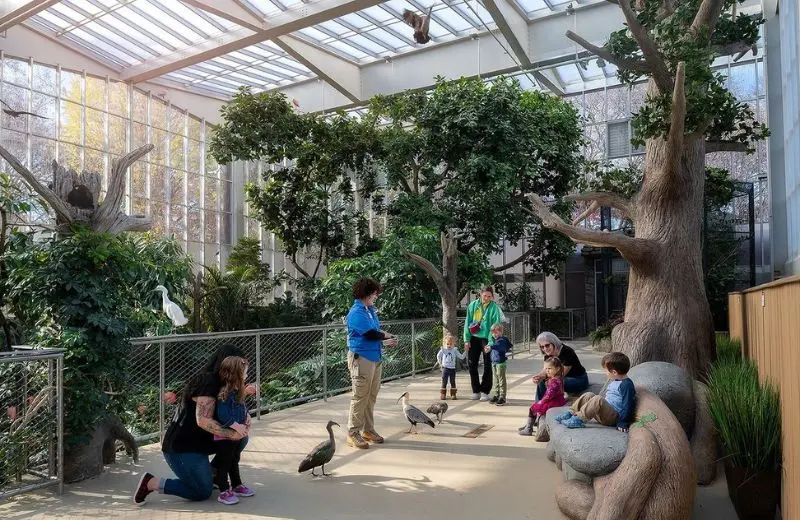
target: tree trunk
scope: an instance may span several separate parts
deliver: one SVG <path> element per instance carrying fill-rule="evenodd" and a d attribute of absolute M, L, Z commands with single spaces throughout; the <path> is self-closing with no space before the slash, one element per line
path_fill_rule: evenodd
<path fill-rule="evenodd" d="M 441 241 L 443 272 L 444 281 L 449 290 L 446 292 L 441 292 L 442 310 L 442 322 L 446 330 L 455 338 L 457 345 L 459 336 L 457 324 L 457 313 L 458 297 L 457 286 L 458 282 L 457 277 L 458 251 L 457 240 L 451 230 L 450 232 L 441 234 Z"/>
<path fill-rule="evenodd" d="M 705 151 L 703 138 L 685 137 L 678 162 L 671 156 L 669 141 L 662 139 L 652 139 L 647 142 L 642 190 L 633 198 L 634 210 L 633 219 L 636 239 L 643 239 L 658 244 L 657 252 L 649 260 L 631 261 L 624 322 L 612 330 L 613 350 L 625 353 L 634 365 L 646 361 L 667 361 L 682 367 L 695 377 L 706 372 L 712 359 L 714 337 L 712 316 L 705 292 L 702 261 L 702 246 L 703 198 L 705 171 Z M 665 167 L 671 162 L 676 163 L 673 171 Z"/>

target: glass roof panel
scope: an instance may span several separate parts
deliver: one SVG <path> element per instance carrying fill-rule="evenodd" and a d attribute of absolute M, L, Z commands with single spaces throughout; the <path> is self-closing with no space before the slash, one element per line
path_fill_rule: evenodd
<path fill-rule="evenodd" d="M 132 27 L 146 28 L 147 31 L 174 48 L 178 48 L 186 44 L 172 32 L 167 29 L 168 25 L 160 26 L 152 23 L 145 18 L 138 12 L 126 6 L 115 11 L 110 18 L 115 18 Z"/>
<path fill-rule="evenodd" d="M 243 2 L 255 10 L 265 15 L 265 17 L 277 14 L 287 9 L 293 8 L 306 3 L 301 0 L 243 0 Z"/>

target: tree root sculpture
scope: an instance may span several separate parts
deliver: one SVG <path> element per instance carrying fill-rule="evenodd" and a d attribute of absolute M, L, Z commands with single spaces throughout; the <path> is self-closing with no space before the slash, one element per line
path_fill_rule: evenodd
<path fill-rule="evenodd" d="M 654 414 L 656 419 L 631 428 L 627 452 L 621 464 L 610 474 L 596 478 L 591 485 L 575 481 L 564 482 L 557 490 L 556 497 L 560 510 L 571 520 L 614 520 L 627 519 L 650 520 L 683 520 L 691 517 L 695 494 L 695 469 L 692 463 L 692 451 L 683 429 L 673 414 L 659 398 L 645 391 L 637 391 L 637 417 Z"/>

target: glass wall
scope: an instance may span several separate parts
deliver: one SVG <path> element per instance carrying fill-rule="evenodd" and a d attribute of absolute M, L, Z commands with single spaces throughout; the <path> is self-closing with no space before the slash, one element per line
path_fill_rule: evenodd
<path fill-rule="evenodd" d="M 231 169 L 217 164 L 206 154 L 207 123 L 147 92 L 123 83 L 68 69 L 3 55 L 0 73 L 0 98 L 13 110 L 31 112 L 41 117 L 23 115 L 16 118 L 4 112 L 0 126 L 0 143 L 12 153 L 46 185 L 52 182 L 52 160 L 77 171 L 86 170 L 102 173 L 105 193 L 113 160 L 147 143 L 152 143 L 155 148 L 145 159 L 134 164 L 128 173 L 126 211 L 153 217 L 153 233 L 175 237 L 198 264 L 217 265 L 231 243 L 232 204 Z M 46 215 L 28 215 L 31 221 L 45 221 Z M 11 173 L 10 167 L 0 160 L 0 169 Z"/>

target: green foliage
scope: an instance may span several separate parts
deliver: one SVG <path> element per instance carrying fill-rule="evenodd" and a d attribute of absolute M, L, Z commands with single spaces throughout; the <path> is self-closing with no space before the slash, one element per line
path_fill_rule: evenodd
<path fill-rule="evenodd" d="M 338 260 L 330 264 L 327 276 L 317 288 L 316 294 L 327 303 L 322 317 L 328 321 L 338 321 L 345 316 L 353 301 L 352 287 L 356 280 L 363 276 L 374 276 L 383 285 L 384 291 L 377 303 L 382 319 L 397 319 L 429 317 L 441 312 L 441 298 L 432 287 L 432 283 L 426 273 L 418 266 L 403 256 L 404 250 L 424 257 L 436 265 L 441 265 L 442 255 L 438 231 L 423 227 L 413 227 L 405 229 L 393 229 L 383 242 L 380 250 L 354 258 Z M 459 255 L 458 272 L 460 286 L 474 289 L 490 281 L 491 277 L 484 255 L 473 252 Z"/>
<path fill-rule="evenodd" d="M 748 360 L 727 358 L 718 360 L 712 368 L 709 385 L 708 404 L 726 455 L 734 466 L 756 470 L 775 470 L 781 465 L 781 419 L 779 395 L 776 387 L 771 383 L 760 383 L 756 365 Z"/>
<path fill-rule="evenodd" d="M 190 273 L 191 261 L 174 240 L 155 240 L 139 235 L 114 235 L 79 229 L 72 235 L 35 244 L 30 235 L 15 234 L 5 259 L 8 272 L 8 300 L 15 314 L 27 329 L 33 332 L 33 341 L 41 347 L 66 348 L 64 379 L 66 420 L 65 431 L 69 443 L 86 441 L 94 427 L 106 412 L 121 414 L 130 404 L 125 393 L 128 349 L 127 338 L 152 333 L 169 322 L 160 309 L 160 298 L 153 288 L 159 284 L 167 287 L 174 299 L 180 301 L 185 295 L 185 281 Z"/>
<path fill-rule="evenodd" d="M 623 315 L 607 320 L 607 321 L 588 333 L 588 338 L 592 341 L 592 345 L 595 346 L 602 341 L 606 339 L 610 339 L 614 327 L 623 322 L 624 318 Z"/>
<path fill-rule="evenodd" d="M 530 310 L 536 308 L 540 301 L 538 292 L 534 290 L 532 286 L 526 282 L 506 289 L 504 284 L 496 284 L 495 288 L 503 303 L 503 310 L 511 312 L 518 312 Z"/>
<path fill-rule="evenodd" d="M 741 361 L 742 358 L 741 343 L 738 339 L 732 339 L 726 335 L 716 335 L 716 360 L 717 364 L 721 364 Z"/>
<path fill-rule="evenodd" d="M 226 266 L 227 271 L 249 281 L 260 279 L 269 278 L 270 274 L 270 268 L 269 264 L 262 262 L 261 259 L 262 251 L 259 239 L 246 236 L 240 238 L 233 247 L 228 259 Z"/>
<path fill-rule="evenodd" d="M 712 32 L 707 25 L 694 32 L 691 27 L 702 0 L 688 0 L 674 3 L 674 11 L 671 15 L 659 20 L 658 13 L 663 0 L 645 0 L 636 4 L 644 7 L 636 16 L 654 39 L 670 72 L 674 75 L 679 62 L 684 62 L 686 67 L 686 133 L 699 131 L 710 140 L 726 140 L 744 143 L 752 153 L 757 141 L 765 139 L 769 135 L 766 126 L 757 122 L 751 109 L 744 103 L 739 103 L 725 87 L 725 76 L 710 69 L 715 57 L 732 52 L 727 50 L 735 46 L 739 49 L 755 46 L 758 39 L 758 29 L 763 19 L 743 14 L 732 15 L 732 6 L 743 0 L 727 0 L 723 2 L 722 12 Z M 647 97 L 643 106 L 632 122 L 634 132 L 633 145 L 645 145 L 645 139 L 666 136 L 669 128 L 672 92 L 663 92 L 659 95 Z M 639 46 L 629 29 L 625 28 L 611 34 L 605 48 L 618 58 L 639 61 L 641 57 Z M 617 75 L 623 84 L 632 85 L 644 76 L 643 72 L 620 69 Z"/>

